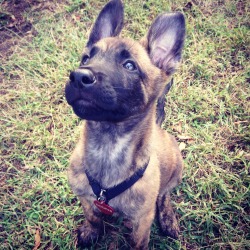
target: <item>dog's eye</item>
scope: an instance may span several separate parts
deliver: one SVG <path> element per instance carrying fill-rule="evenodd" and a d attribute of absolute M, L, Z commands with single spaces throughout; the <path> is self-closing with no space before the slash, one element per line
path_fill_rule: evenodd
<path fill-rule="evenodd" d="M 123 66 L 124 68 L 130 71 L 134 71 L 136 68 L 136 67 L 135 63 L 131 61 L 128 61 L 124 63 Z"/>
<path fill-rule="evenodd" d="M 87 55 L 83 56 L 81 63 L 84 65 L 88 63 L 90 58 L 88 57 L 90 56 Z"/>

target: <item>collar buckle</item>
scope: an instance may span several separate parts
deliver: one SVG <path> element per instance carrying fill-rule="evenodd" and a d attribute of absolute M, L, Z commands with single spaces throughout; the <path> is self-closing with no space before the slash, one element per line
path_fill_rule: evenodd
<path fill-rule="evenodd" d="M 103 189 L 102 188 L 98 198 L 96 199 L 101 202 L 105 202 L 106 201 L 106 197 L 104 193 L 106 193 L 107 190 Z"/>

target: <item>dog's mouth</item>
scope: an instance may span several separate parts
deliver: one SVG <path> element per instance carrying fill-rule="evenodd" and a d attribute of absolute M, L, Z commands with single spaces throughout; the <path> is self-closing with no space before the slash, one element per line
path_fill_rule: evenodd
<path fill-rule="evenodd" d="M 91 90 L 80 90 L 72 86 L 71 82 L 68 82 L 65 91 L 66 99 L 69 105 L 74 106 L 80 106 L 93 107 L 100 108 L 102 109 L 111 111 L 116 109 L 118 105 L 117 100 L 116 94 L 109 89 L 105 88 L 97 88 L 90 91 Z"/>
<path fill-rule="evenodd" d="M 68 103 L 73 109 L 76 115 L 82 119 L 98 121 L 111 121 L 115 122 L 123 120 L 127 115 L 127 111 L 125 107 L 122 107 L 117 104 L 117 99 L 115 95 L 108 89 L 102 88 L 96 88 L 95 91 L 83 90 L 74 87 L 70 81 L 66 84 L 65 93 L 66 99 Z"/>
<path fill-rule="evenodd" d="M 101 121 L 118 122 L 124 120 L 127 116 L 127 111 L 124 109 L 114 110 L 110 110 L 104 109 L 97 105 L 92 102 L 91 102 L 81 99 L 74 101 L 72 105 L 71 105 L 73 109 L 75 114 L 82 119 L 89 120 L 97 121 Z"/>
<path fill-rule="evenodd" d="M 96 106 L 95 102 L 94 102 L 93 98 L 89 98 L 86 94 L 86 96 L 82 95 L 84 96 L 72 96 L 68 97 L 66 94 L 66 99 L 69 105 L 71 105 L 73 107 L 78 106 L 89 107 Z"/>

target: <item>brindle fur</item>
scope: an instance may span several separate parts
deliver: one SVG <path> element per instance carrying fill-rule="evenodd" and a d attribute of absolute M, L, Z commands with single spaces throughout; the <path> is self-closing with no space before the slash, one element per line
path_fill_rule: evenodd
<path fill-rule="evenodd" d="M 162 98 L 169 89 L 164 83 L 169 81 L 179 61 L 184 39 L 185 29 L 184 18 L 182 14 L 164 14 L 158 17 L 151 27 L 147 36 L 139 42 L 126 38 L 117 37 L 122 28 L 123 16 L 123 8 L 120 0 L 112 0 L 104 8 L 99 15 L 90 35 L 89 40 L 83 54 L 84 61 L 76 71 L 71 74 L 70 80 L 66 85 L 66 99 L 73 108 L 77 115 L 84 119 L 81 137 L 70 159 L 70 167 L 68 172 L 69 182 L 74 192 L 80 199 L 86 219 L 83 226 L 79 229 L 78 244 L 88 246 L 97 240 L 103 229 L 103 214 L 97 210 L 93 203 L 96 198 L 86 177 L 85 170 L 105 188 L 113 187 L 131 176 L 149 160 L 147 168 L 142 178 L 134 184 L 131 188 L 109 201 L 109 205 L 115 209 L 115 215 L 123 215 L 132 224 L 131 249 L 148 249 L 148 245 L 151 225 L 157 210 L 161 228 L 165 234 L 175 238 L 178 236 L 179 229 L 170 200 L 170 192 L 181 180 L 183 164 L 181 155 L 175 139 L 165 131 L 160 128 L 159 123 L 163 120 L 160 114 L 156 118 L 157 100 L 162 104 Z M 123 67 L 128 60 L 136 64 L 136 69 L 131 71 Z M 161 120 L 157 124 L 156 120 Z"/>

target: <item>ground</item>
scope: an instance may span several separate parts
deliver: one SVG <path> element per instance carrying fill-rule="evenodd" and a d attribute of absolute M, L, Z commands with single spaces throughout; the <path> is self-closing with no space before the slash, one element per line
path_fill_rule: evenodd
<path fill-rule="evenodd" d="M 156 223 L 152 226 L 150 245 L 150 249 L 250 249 L 250 194 L 249 190 L 250 130 L 249 120 L 250 114 L 250 87 L 249 46 L 250 42 L 249 3 L 245 1 L 224 0 L 218 1 L 207 0 L 201 1 L 130 0 L 125 2 L 125 28 L 122 35 L 138 39 L 144 35 L 155 17 L 164 11 L 181 11 L 186 15 L 187 34 L 182 63 L 174 77 L 174 85 L 166 98 L 166 119 L 163 127 L 177 138 L 185 161 L 185 169 L 182 184 L 173 191 L 173 205 L 176 209 L 181 229 L 180 238 L 176 240 L 162 236 Z M 69 157 L 79 135 L 81 121 L 74 115 L 64 98 L 64 86 L 70 71 L 79 65 L 80 55 L 87 38 L 89 30 L 97 13 L 107 1 L 86 1 L 76 0 L 46 1 L 40 0 L 34 1 L 0 0 L 0 187 L 0 249 L 76 249 L 76 229 L 84 220 L 79 202 L 69 188 L 66 175 Z M 93 248 L 97 249 L 127 249 L 127 243 L 123 235 L 122 221 L 117 221 L 111 228 L 111 233 L 107 233 Z"/>

